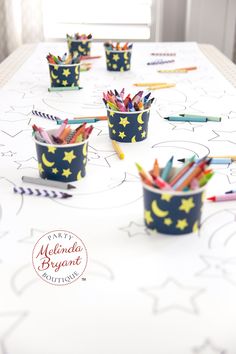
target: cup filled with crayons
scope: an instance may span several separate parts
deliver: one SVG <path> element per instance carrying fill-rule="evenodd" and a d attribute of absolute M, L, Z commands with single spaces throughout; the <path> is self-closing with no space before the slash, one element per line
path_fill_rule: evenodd
<path fill-rule="evenodd" d="M 49 69 L 51 86 L 49 89 L 49 91 L 75 90 L 80 89 L 79 85 L 80 71 L 80 56 L 74 56 L 74 58 L 71 54 L 67 55 L 66 52 L 62 57 L 54 55 L 50 53 L 46 57 L 49 65 Z"/>
<path fill-rule="evenodd" d="M 107 70 L 110 71 L 116 71 L 121 72 L 130 70 L 131 64 L 131 60 L 132 48 L 133 44 L 126 43 L 122 45 L 122 44 L 118 42 L 113 44 L 110 40 L 109 42 L 105 42 L 104 44 L 106 59 Z"/>
<path fill-rule="evenodd" d="M 187 160 L 183 167 L 178 169 L 172 167 L 173 161 L 172 156 L 164 168 L 160 169 L 157 159 L 155 161 L 153 167 L 150 171 L 146 171 L 138 164 L 136 164 L 143 184 L 144 208 L 144 215 L 145 225 L 150 229 L 155 230 L 160 233 L 171 235 L 181 235 L 199 231 L 201 223 L 201 210 L 203 205 L 205 186 L 213 175 L 213 171 L 208 167 L 212 160 L 206 157 L 196 161 L 194 157 Z"/>
<path fill-rule="evenodd" d="M 120 93 L 115 89 L 114 92 L 110 90 L 103 94 L 103 100 L 106 106 L 107 110 L 108 123 L 109 133 L 110 139 L 121 142 L 132 143 L 143 141 L 147 138 L 148 130 L 148 126 L 150 111 L 151 106 L 155 98 L 150 98 L 151 92 L 145 95 L 143 91 L 140 91 L 131 98 L 131 94 L 125 95 L 125 91 L 123 88 Z"/>
<path fill-rule="evenodd" d="M 62 121 L 58 129 L 44 130 L 43 128 L 33 125 L 33 131 L 38 161 L 38 166 L 40 177 L 46 179 L 64 182 L 72 182 L 77 181 L 84 177 L 86 173 L 88 142 L 89 137 L 93 129 L 93 126 L 86 127 L 86 123 L 79 125 L 76 129 L 72 129 L 68 124 L 68 118 L 67 120 Z"/>
<path fill-rule="evenodd" d="M 90 56 L 92 39 L 92 35 L 91 34 L 87 35 L 83 34 L 75 33 L 74 36 L 68 35 L 67 33 L 66 37 L 69 51 L 73 56 L 81 55 L 79 56 Z"/>

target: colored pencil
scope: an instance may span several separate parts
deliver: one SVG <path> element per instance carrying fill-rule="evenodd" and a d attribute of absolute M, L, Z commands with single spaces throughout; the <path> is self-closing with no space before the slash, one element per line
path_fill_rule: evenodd
<path fill-rule="evenodd" d="M 206 117 L 208 121 L 214 121 L 219 122 L 221 121 L 221 117 L 212 116 L 204 115 L 189 114 L 183 113 L 185 114 L 180 114 L 180 116 L 187 117 Z"/>
<path fill-rule="evenodd" d="M 62 192 L 50 190 L 41 189 L 43 190 L 37 189 L 28 188 L 18 187 L 14 187 L 13 190 L 14 192 L 22 195 L 24 194 L 26 195 L 39 196 L 53 198 L 63 198 L 61 199 L 72 197 L 72 195 Z"/>
<path fill-rule="evenodd" d="M 69 87 L 70 86 L 66 87 L 49 87 L 48 90 L 49 92 L 56 91 L 68 91 L 79 90 L 83 88 L 78 86 L 73 86 Z"/>
<path fill-rule="evenodd" d="M 118 156 L 121 160 L 124 159 L 125 156 L 121 148 L 117 142 L 113 140 L 111 140 L 113 147 Z"/>
<path fill-rule="evenodd" d="M 232 201 L 236 200 L 236 193 L 229 193 L 231 194 L 227 194 L 216 196 L 214 196 L 207 198 L 207 200 L 215 202 L 231 201 Z"/>
<path fill-rule="evenodd" d="M 39 178 L 24 176 L 22 176 L 22 180 L 23 182 L 37 184 L 52 187 L 64 189 L 72 189 L 77 188 L 73 185 L 65 182 L 51 180 Z"/>
<path fill-rule="evenodd" d="M 98 119 L 72 119 L 70 120 L 69 118 L 68 123 L 69 124 L 74 124 L 89 123 L 94 123 L 100 120 Z M 63 123 L 63 121 L 59 120 L 57 121 L 57 125 L 62 125 Z"/>
<path fill-rule="evenodd" d="M 164 117 L 164 119 L 171 121 L 190 122 L 207 122 L 207 118 L 205 117 L 191 117 L 175 116 L 170 116 L 168 117 Z"/>

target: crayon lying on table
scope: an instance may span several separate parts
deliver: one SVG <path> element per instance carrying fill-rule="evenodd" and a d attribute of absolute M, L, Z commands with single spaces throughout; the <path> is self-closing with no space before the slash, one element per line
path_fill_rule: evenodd
<path fill-rule="evenodd" d="M 113 147 L 117 154 L 120 159 L 124 159 L 125 156 L 121 148 L 117 142 L 113 140 L 111 140 L 112 142 Z"/>

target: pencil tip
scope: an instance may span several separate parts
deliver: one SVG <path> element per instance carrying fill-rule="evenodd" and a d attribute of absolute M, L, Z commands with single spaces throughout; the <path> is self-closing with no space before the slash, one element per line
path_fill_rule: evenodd
<path fill-rule="evenodd" d="M 75 189 L 76 187 L 76 186 L 69 184 L 67 186 L 68 189 Z"/>
<path fill-rule="evenodd" d="M 183 158 L 181 159 L 176 160 L 180 162 L 185 162 L 185 158 Z"/>

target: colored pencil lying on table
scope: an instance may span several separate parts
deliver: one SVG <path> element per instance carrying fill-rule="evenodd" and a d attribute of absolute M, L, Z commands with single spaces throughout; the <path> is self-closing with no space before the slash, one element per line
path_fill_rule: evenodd
<path fill-rule="evenodd" d="M 207 157 L 211 158 L 211 164 L 230 164 L 236 160 L 236 159 L 229 158 L 225 157 L 213 157 L 209 156 Z M 178 159 L 179 162 L 186 162 L 187 159 L 183 158 L 182 159 Z M 196 159 L 195 162 L 200 161 L 200 159 Z"/>
<path fill-rule="evenodd" d="M 65 182 L 51 180 L 40 178 L 24 176 L 22 176 L 22 181 L 28 183 L 37 184 L 52 187 L 64 189 L 72 189 L 77 188 L 73 185 Z"/>
<path fill-rule="evenodd" d="M 208 121 L 214 121 L 219 122 L 221 121 L 221 117 L 212 116 L 204 115 L 189 114 L 183 113 L 185 114 L 179 114 L 180 116 L 187 117 L 206 117 Z"/>
<path fill-rule="evenodd" d="M 207 200 L 215 202 L 231 201 L 232 201 L 236 200 L 236 193 L 231 193 L 229 194 L 214 196 L 207 198 Z"/>
<path fill-rule="evenodd" d="M 120 146 L 116 141 L 112 140 L 111 139 L 113 147 L 115 151 L 120 159 L 124 159 L 125 156 Z"/>
<path fill-rule="evenodd" d="M 72 197 L 72 195 L 62 192 L 50 190 L 41 189 L 37 189 L 18 187 L 14 187 L 13 190 L 16 193 L 23 195 L 39 196 L 53 198 L 63 198 L 61 199 Z"/>

